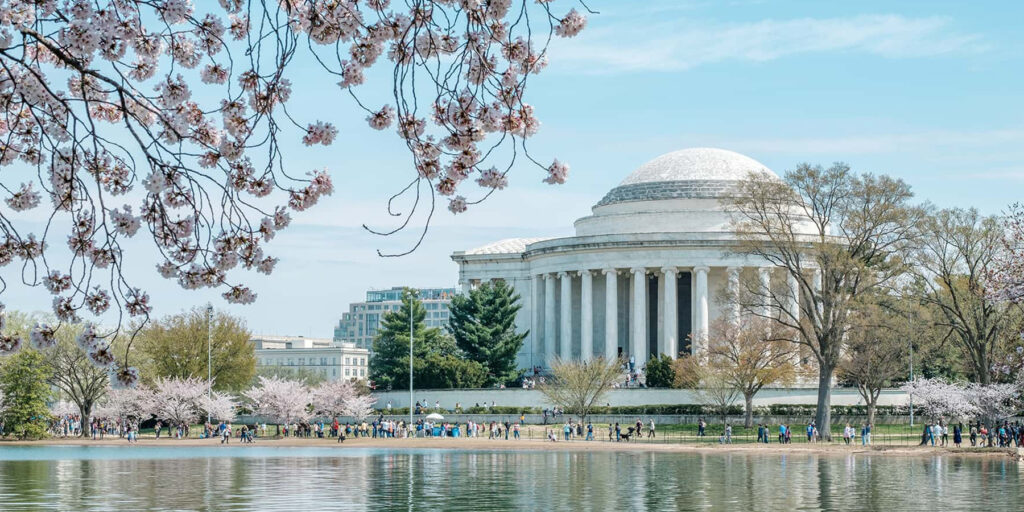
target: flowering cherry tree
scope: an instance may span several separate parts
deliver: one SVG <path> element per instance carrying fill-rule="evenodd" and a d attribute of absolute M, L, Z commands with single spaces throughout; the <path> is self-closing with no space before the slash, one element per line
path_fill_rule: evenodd
<path fill-rule="evenodd" d="M 72 402 L 65 400 L 57 400 L 50 408 L 51 413 L 58 418 L 67 416 L 78 415 L 79 413 L 79 409 L 77 405 Z"/>
<path fill-rule="evenodd" d="M 346 403 L 357 394 L 355 386 L 351 381 L 339 379 L 335 381 L 325 381 L 310 391 L 310 397 L 316 414 L 332 418 L 341 415 L 346 414 Z"/>
<path fill-rule="evenodd" d="M 228 394 L 214 391 L 210 397 L 204 396 L 200 399 L 201 410 L 207 414 L 213 421 L 220 421 L 231 422 L 237 417 L 236 410 L 237 403 L 234 397 Z"/>
<path fill-rule="evenodd" d="M 966 392 L 972 402 L 978 410 L 978 416 L 990 422 L 997 422 L 1015 415 L 1020 406 L 1019 393 L 1015 385 L 1007 383 L 1001 383 L 984 385 L 976 383 L 972 383 L 966 387 Z"/>
<path fill-rule="evenodd" d="M 274 377 L 265 377 L 261 376 L 258 384 L 245 393 L 245 396 L 251 404 L 255 414 L 268 417 L 280 423 L 304 422 L 312 417 L 309 407 L 311 396 L 309 389 L 299 381 Z"/>
<path fill-rule="evenodd" d="M 113 388 L 107 391 L 104 403 L 98 406 L 94 414 L 99 417 L 132 419 L 140 421 L 148 418 L 152 415 L 155 403 L 154 396 L 154 391 L 148 388 L 139 387 L 137 388 Z"/>
<path fill-rule="evenodd" d="M 948 382 L 940 378 L 929 379 L 921 378 L 904 384 L 901 389 L 911 395 L 914 405 L 920 409 L 926 415 L 936 419 L 963 419 L 978 415 L 980 411 L 964 386 Z"/>
<path fill-rule="evenodd" d="M 53 296 L 52 308 L 60 323 L 116 310 L 119 323 L 108 332 L 97 329 L 89 347 L 97 360 L 109 366 L 120 384 L 134 385 L 138 373 L 130 366 L 130 340 L 118 362 L 108 345 L 127 317 L 148 318 L 151 297 L 124 278 L 124 240 L 142 235 L 160 252 L 155 271 L 186 289 L 217 288 L 229 303 L 250 303 L 256 298 L 239 271 L 271 273 L 278 259 L 264 253 L 263 245 L 291 222 L 291 213 L 307 210 L 335 189 L 326 169 L 285 169 L 284 148 L 291 139 L 309 146 L 332 144 L 340 133 L 328 120 L 298 118 L 290 112 L 295 66 L 307 77 L 311 62 L 366 112 L 366 121 L 373 130 L 392 129 L 410 151 L 413 171 L 396 193 L 414 196 L 412 208 L 389 234 L 406 227 L 419 205 L 430 205 L 421 241 L 438 196 L 447 199 L 448 210 L 457 214 L 508 184 L 507 174 L 519 156 L 544 169 L 544 182 L 564 183 L 570 167 L 557 160 L 545 165 L 531 157 L 525 141 L 540 128 L 533 106 L 525 101 L 526 81 L 547 66 L 547 45 L 552 36 L 575 37 L 588 19 L 574 7 L 554 9 L 555 0 L 226 0 L 196 4 L 191 0 L 0 0 L 0 164 L 5 170 L 0 185 L 0 266 L 17 261 L 23 285 L 46 288 Z M 387 65 L 392 81 L 391 102 L 363 101 L 357 94 L 370 67 Z M 21 338 L 0 338 L 0 353 L 19 349 Z M 476 197 L 464 187 L 468 180 L 482 188 Z M 66 258 L 53 253 L 53 246 L 66 246 Z"/>
<path fill-rule="evenodd" d="M 995 264 L 988 276 L 995 294 L 1001 299 L 1024 304 L 1024 203 L 1019 203 L 1012 206 L 1004 219 L 1003 251 L 999 253 Z"/>
<path fill-rule="evenodd" d="M 354 418 L 357 422 L 361 422 L 373 412 L 373 407 L 377 402 L 379 398 L 367 393 L 365 394 L 357 393 L 344 402 L 344 406 L 343 413 Z"/>
<path fill-rule="evenodd" d="M 1015 385 L 1006 383 L 992 384 L 969 383 L 965 385 L 948 382 L 940 378 L 933 379 L 919 379 L 905 384 L 901 389 L 912 395 L 914 405 L 921 409 L 928 415 L 934 418 L 960 419 L 972 417 L 977 417 L 993 423 L 1014 415 L 1020 404 L 1019 397 L 1020 393 Z"/>
<path fill-rule="evenodd" d="M 155 380 L 150 397 L 152 413 L 158 418 L 165 420 L 173 424 L 187 426 L 196 422 L 200 417 L 206 397 L 207 386 L 206 382 L 197 378 L 162 378 Z"/>

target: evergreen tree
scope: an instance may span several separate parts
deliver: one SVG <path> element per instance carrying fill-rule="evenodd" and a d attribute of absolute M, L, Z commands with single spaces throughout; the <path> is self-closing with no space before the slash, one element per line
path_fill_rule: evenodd
<path fill-rule="evenodd" d="M 426 311 L 423 305 L 415 296 L 415 292 L 407 289 L 403 293 L 401 308 L 397 311 L 385 313 L 382 323 L 373 344 L 373 355 L 369 363 L 370 378 L 379 389 L 408 389 L 410 310 L 413 321 L 413 363 L 414 387 L 421 389 L 462 388 L 482 387 L 486 379 L 486 370 L 480 363 L 466 358 L 457 347 L 453 339 L 439 328 L 428 328 L 424 322 Z"/>
<path fill-rule="evenodd" d="M 497 384 L 511 384 L 521 377 L 523 371 L 517 367 L 516 357 L 528 332 L 515 333 L 515 320 L 517 312 L 521 309 L 520 298 L 513 288 L 501 280 L 493 284 L 486 283 L 471 291 L 468 296 L 460 295 L 453 298 L 450 308 L 450 330 L 458 347 L 470 359 L 483 365 L 488 372 L 486 385 L 491 386 Z"/>
<path fill-rule="evenodd" d="M 646 368 L 646 386 L 652 388 L 661 388 L 672 387 L 675 379 L 675 370 L 673 366 L 673 360 L 665 354 L 661 354 L 660 357 L 655 357 L 648 361 Z"/>
<path fill-rule="evenodd" d="M 24 349 L 7 358 L 0 367 L 0 389 L 4 402 L 1 408 L 5 434 L 11 433 L 21 439 L 36 439 L 45 437 L 50 414 L 46 404 L 51 397 L 51 389 L 47 383 L 49 377 L 50 367 L 43 356 L 35 350 Z"/>

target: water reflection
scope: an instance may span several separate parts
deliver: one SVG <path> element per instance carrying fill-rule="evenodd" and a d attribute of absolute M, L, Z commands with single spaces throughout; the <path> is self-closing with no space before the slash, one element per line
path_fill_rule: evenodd
<path fill-rule="evenodd" d="M 543 452 L 352 450 L 266 448 L 247 452 L 217 452 L 205 457 L 176 450 L 181 459 L 144 448 L 130 452 L 133 459 L 117 458 L 126 452 L 91 452 L 84 460 L 81 449 L 61 447 L 59 453 L 24 452 L 37 460 L 0 460 L 0 510 L 174 510 L 189 509 L 224 510 L 527 510 L 551 509 L 580 511 L 733 509 L 784 510 L 883 510 L 992 509 L 1012 509 L 1020 502 L 1022 475 L 1016 462 L 998 458 L 894 457 L 860 455 L 815 456 L 807 454 Z"/>

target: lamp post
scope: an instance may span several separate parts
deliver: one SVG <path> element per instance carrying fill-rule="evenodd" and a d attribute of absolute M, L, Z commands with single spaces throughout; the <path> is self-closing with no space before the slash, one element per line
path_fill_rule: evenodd
<path fill-rule="evenodd" d="M 411 291 L 409 298 L 409 426 L 405 428 L 413 428 L 413 295 Z"/>
<path fill-rule="evenodd" d="M 909 350 L 910 382 L 913 383 L 914 381 L 913 364 L 913 344 L 911 339 L 909 342 Z M 914 425 L 914 418 L 913 397 L 911 392 L 909 395 L 909 406 L 910 426 L 913 427 Z"/>
<path fill-rule="evenodd" d="M 212 304 L 208 304 L 206 308 L 207 316 L 207 330 L 208 337 L 207 341 L 208 349 L 208 404 L 212 399 L 212 321 L 213 309 Z M 211 417 L 209 407 L 207 407 L 207 423 L 211 423 Z"/>

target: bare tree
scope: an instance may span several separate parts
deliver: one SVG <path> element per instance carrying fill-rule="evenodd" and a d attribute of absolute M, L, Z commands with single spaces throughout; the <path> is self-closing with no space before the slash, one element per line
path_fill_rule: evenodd
<path fill-rule="evenodd" d="M 421 242 L 439 194 L 448 200 L 448 209 L 457 213 L 507 185 L 507 173 L 522 156 L 543 170 L 547 183 L 564 183 L 569 167 L 557 161 L 545 166 L 531 157 L 525 141 L 540 129 L 533 107 L 524 101 L 527 81 L 547 65 L 547 45 L 553 36 L 573 37 L 585 27 L 586 17 L 575 9 L 555 15 L 549 2 L 518 0 L 458 2 L 365 0 L 225 0 L 192 4 L 191 0 L 139 0 L 50 2 L 8 0 L 0 18 L 0 166 L 11 167 L 0 184 L 8 209 L 0 210 L 0 266 L 19 258 L 23 285 L 45 287 L 54 295 L 53 310 L 61 322 L 75 322 L 84 311 L 99 316 L 112 308 L 118 314 L 116 327 L 97 336 L 109 340 L 120 330 L 125 315 L 145 319 L 151 310 L 149 294 L 129 284 L 122 270 L 127 258 L 122 243 L 142 231 L 160 253 L 157 272 L 187 289 L 215 288 L 231 303 L 251 303 L 257 296 L 232 269 L 271 273 L 278 259 L 264 254 L 263 245 L 290 223 L 290 211 L 304 211 L 335 189 L 326 169 L 295 170 L 287 167 L 286 140 L 300 141 L 307 146 L 332 144 L 339 132 L 329 121 L 297 118 L 292 104 L 303 99 L 322 101 L 322 95 L 299 94 L 305 84 L 333 83 L 367 113 L 369 127 L 380 131 L 392 126 L 411 154 L 410 172 L 388 204 L 388 213 L 398 217 L 398 227 L 376 233 L 388 235 L 405 228 L 423 207 Z M 377 62 L 390 68 L 391 85 L 361 100 L 355 93 Z M 134 384 L 138 372 L 131 367 L 129 339 L 115 375 L 124 384 Z M 483 189 L 476 193 L 463 191 L 469 178 Z M 10 214 L 38 208 L 47 210 L 28 217 Z M 70 254 L 57 256 L 52 247 L 66 245 Z M 42 230 L 24 219 L 46 218 Z M 0 351 L 18 348 L 16 344 L 0 343 Z M 400 212 L 395 199 L 412 204 Z"/>
<path fill-rule="evenodd" d="M 82 331 L 81 324 L 64 324 L 56 331 L 57 342 L 56 346 L 42 352 L 53 370 L 48 383 L 60 390 L 62 395 L 76 404 L 83 425 L 87 425 L 94 409 L 106 395 L 110 386 L 110 378 L 108 370 L 93 363 L 90 359 L 88 353 L 77 346 L 74 341 Z M 84 428 L 81 435 L 87 435 Z"/>
<path fill-rule="evenodd" d="M 743 292 L 738 297 L 741 308 L 748 314 L 771 319 L 799 333 L 792 341 L 806 347 L 816 361 L 818 370 L 817 423 L 824 439 L 831 439 L 831 380 L 840 361 L 845 337 L 850 327 L 849 315 L 874 291 L 891 287 L 907 268 L 901 255 L 916 223 L 922 216 L 921 210 L 910 205 L 912 196 L 909 186 L 900 180 L 881 175 L 855 175 L 846 164 L 837 163 L 828 169 L 803 163 L 779 180 L 764 173 L 752 173 L 725 202 L 735 213 L 734 227 L 741 241 L 737 251 L 784 270 L 788 286 L 762 286 L 759 279 L 742 279 Z"/>
<path fill-rule="evenodd" d="M 947 209 L 935 212 L 920 223 L 920 235 L 913 254 L 912 270 L 926 290 L 923 301 L 938 312 L 934 317 L 937 324 L 945 330 L 945 336 L 955 342 L 969 362 L 975 380 L 983 384 L 990 384 L 995 354 L 1019 324 L 1019 317 L 1008 302 L 1000 300 L 988 286 L 987 278 L 994 268 L 1003 233 L 996 219 L 982 216 L 974 209 Z"/>
<path fill-rule="evenodd" d="M 601 400 L 612 385 L 621 375 L 621 361 L 600 357 L 587 361 L 566 360 L 558 359 L 551 364 L 551 376 L 542 384 L 537 387 L 551 404 L 580 417 L 580 421 L 584 421 L 593 406 Z"/>
<path fill-rule="evenodd" d="M 763 387 L 778 384 L 786 385 L 792 382 L 796 374 L 795 360 L 798 352 L 792 341 L 792 331 L 770 320 L 748 316 L 734 321 L 722 318 L 716 321 L 712 331 L 714 335 L 709 339 L 707 368 L 710 381 L 720 380 L 734 388 L 744 397 L 745 427 L 751 427 L 753 423 L 753 398 Z"/>
<path fill-rule="evenodd" d="M 838 377 L 856 386 L 867 407 L 868 423 L 873 425 L 878 399 L 882 390 L 893 385 L 899 379 L 907 375 L 908 329 L 910 325 L 898 316 L 901 312 L 895 312 L 875 306 L 864 309 L 852 318 L 853 326 L 848 332 L 844 355 L 838 369 Z"/>
<path fill-rule="evenodd" d="M 720 417 L 723 424 L 727 421 L 728 410 L 743 396 L 741 390 L 730 377 L 728 369 L 723 365 L 710 365 L 699 356 L 684 355 L 673 362 L 673 367 L 675 371 L 674 387 L 693 390 L 697 399 L 701 404 L 711 407 Z"/>

